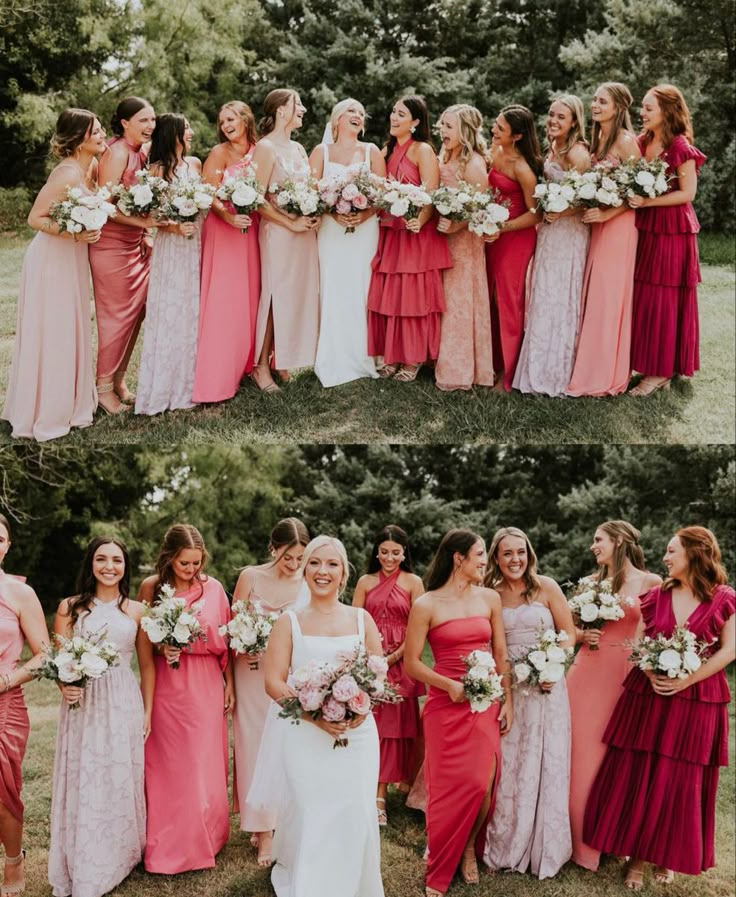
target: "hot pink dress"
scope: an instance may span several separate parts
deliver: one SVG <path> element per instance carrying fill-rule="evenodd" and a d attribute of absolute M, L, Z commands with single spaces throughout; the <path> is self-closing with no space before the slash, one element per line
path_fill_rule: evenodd
<path fill-rule="evenodd" d="M 148 872 L 168 874 L 214 867 L 216 855 L 227 841 L 229 834 L 229 811 L 227 787 L 228 761 L 227 719 L 223 712 L 224 700 L 223 672 L 228 660 L 227 645 L 217 629 L 229 621 L 230 611 L 226 594 L 217 579 L 207 577 L 176 597 L 185 598 L 189 606 L 200 602 L 199 619 L 208 639 L 195 641 L 190 650 L 182 652 L 179 669 L 172 669 L 161 655 L 155 654 L 156 682 L 150 735 L 145 746 L 145 778 L 147 813 L 145 867 Z"/>
<path fill-rule="evenodd" d="M 522 342 L 524 322 L 527 270 L 534 254 L 536 242 L 536 228 L 530 227 L 518 231 L 502 232 L 498 239 L 486 245 L 487 276 L 491 301 L 491 319 L 493 335 L 493 355 L 495 370 L 504 370 L 503 381 L 505 391 L 511 390 Z M 518 182 L 491 167 L 488 177 L 489 186 L 497 190 L 503 200 L 509 202 L 509 221 L 527 212 L 526 202 L 522 188 Z"/>
<path fill-rule="evenodd" d="M 261 288 L 259 237 L 260 216 L 253 215 L 251 225 L 245 235 L 210 211 L 202 226 L 201 285 L 196 360 L 192 400 L 197 403 L 222 401 L 234 397 L 243 377 L 252 371 L 254 360 L 255 325 Z M 249 165 L 250 154 L 241 161 L 224 169 L 223 178 L 236 175 Z"/>
<path fill-rule="evenodd" d="M 670 378 L 675 374 L 690 377 L 699 367 L 697 284 L 701 281 L 697 237 L 700 226 L 690 202 L 674 206 L 636 209 L 636 224 L 639 234 L 634 282 L 634 300 L 631 365 L 633 369 L 646 375 Z M 658 157 L 667 163 L 667 174 L 673 178 L 668 185 L 668 192 L 679 189 L 676 168 L 692 158 L 698 170 L 707 158 L 679 134 Z M 639 143 L 643 155 L 646 147 L 641 137 Z"/>
<path fill-rule="evenodd" d="M 22 821 L 24 808 L 21 798 L 22 777 L 21 768 L 29 733 L 30 725 L 22 690 L 19 686 L 0 694 L 0 802 L 17 821 Z M 0 673 L 11 674 L 17 666 L 24 644 L 24 637 L 15 611 L 4 601 L 2 593 L 2 581 L 0 577 Z"/>
<path fill-rule="evenodd" d="M 128 226 L 111 219 L 103 227 L 100 241 L 89 246 L 89 259 L 92 273 L 98 334 L 97 378 L 111 377 L 120 367 L 130 342 L 135 339 L 144 315 L 149 275 L 149 257 L 142 257 L 141 249 L 146 231 L 138 227 Z M 114 138 L 109 145 L 121 141 L 126 144 L 128 151 L 127 163 L 120 182 L 127 187 L 136 182 L 135 173 L 146 166 L 146 154 L 122 138 Z"/>
<path fill-rule="evenodd" d="M 633 638 L 641 615 L 638 598 L 634 607 L 625 608 L 625 615 L 621 620 L 608 622 L 601 631 L 599 650 L 593 651 L 585 644 L 579 649 L 574 662 L 566 677 L 571 716 L 571 764 L 569 809 L 573 851 L 572 858 L 575 863 L 593 871 L 597 870 L 601 853 L 583 841 L 583 817 L 590 790 L 606 751 L 603 734 L 622 691 L 623 682 L 630 669 L 628 658 L 630 652 L 625 642 Z"/>
<path fill-rule="evenodd" d="M 603 737 L 607 750 L 591 791 L 584 814 L 584 841 L 602 852 L 634 857 L 678 872 L 697 875 L 715 865 L 714 846 L 715 810 L 719 768 L 728 764 L 728 725 L 727 706 L 731 698 L 723 669 L 670 697 L 655 694 L 644 672 L 634 667 L 625 679 L 624 688 Z M 715 588 L 711 600 L 701 602 L 688 618 L 687 626 L 697 639 L 712 643 L 711 652 L 717 650 L 721 629 L 736 609 L 735 591 L 730 586 L 722 585 Z M 676 624 L 670 592 L 656 587 L 640 601 L 646 636 L 671 635 Z"/>
<path fill-rule="evenodd" d="M 418 697 L 424 694 L 424 686 L 414 680 L 405 672 L 403 660 L 399 660 L 388 670 L 388 681 L 396 688 L 403 699 L 400 703 L 380 705 L 374 711 L 380 742 L 380 762 L 379 781 L 388 783 L 405 782 L 411 779 L 416 741 L 419 734 L 419 718 Z M 381 635 L 384 654 L 391 654 L 404 642 L 411 604 L 410 595 L 398 582 L 402 570 L 400 568 L 387 578 L 379 569 L 378 576 L 380 583 L 366 593 L 365 610 L 373 619 Z"/>
<path fill-rule="evenodd" d="M 426 885 L 444 893 L 452 880 L 489 785 L 495 756 L 496 767 L 489 818 L 495 801 L 496 786 L 501 769 L 500 732 L 497 702 L 483 713 L 471 713 L 469 702 L 453 703 L 444 690 L 430 687 L 423 714 L 425 741 L 425 773 L 427 796 L 426 818 L 428 845 Z M 430 629 L 427 637 L 434 657 L 434 669 L 440 674 L 459 681 L 466 671 L 462 658 L 475 649 L 489 650 L 492 626 L 486 617 L 474 616 L 449 620 Z M 486 824 L 482 824 L 476 842 L 476 854 L 482 856 L 486 835 Z"/>
<path fill-rule="evenodd" d="M 432 220 L 426 223 L 418 234 L 408 231 L 403 220 L 386 214 L 381 215 L 378 250 L 372 264 L 373 271 L 368 296 L 368 355 L 383 356 L 385 364 L 420 364 L 439 355 L 441 317 L 446 308 L 441 271 L 452 266 L 446 237 L 438 233 Z M 401 146 L 397 145 L 387 162 L 388 175 L 401 182 L 419 185 L 421 181 L 419 168 L 406 156 L 414 141 L 410 139 Z"/>

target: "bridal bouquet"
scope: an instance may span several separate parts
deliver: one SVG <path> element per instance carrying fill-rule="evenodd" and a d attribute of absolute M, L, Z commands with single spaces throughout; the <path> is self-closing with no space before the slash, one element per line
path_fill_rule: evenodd
<path fill-rule="evenodd" d="M 602 629 L 606 622 L 620 620 L 625 616 L 625 608 L 633 606 L 635 602 L 632 598 L 625 598 L 612 592 L 612 584 L 610 579 L 599 580 L 595 577 L 590 576 L 581 578 L 567 601 L 569 607 L 577 623 L 581 629 Z M 598 650 L 598 645 L 590 645 L 589 650 Z"/>
<path fill-rule="evenodd" d="M 146 217 L 158 211 L 166 200 L 169 184 L 165 179 L 151 175 L 146 169 L 140 169 L 135 176 L 137 182 L 128 187 L 121 184 L 112 187 L 112 195 L 117 198 L 117 207 L 126 216 L 136 216 Z"/>
<path fill-rule="evenodd" d="M 553 213 L 560 213 L 565 211 L 573 205 L 575 198 L 575 190 L 574 181 L 566 176 L 561 182 L 550 180 L 542 180 L 537 184 L 533 195 L 537 202 L 537 210 Z"/>
<path fill-rule="evenodd" d="M 312 661 L 292 672 L 286 682 L 297 696 L 281 700 L 280 718 L 289 718 L 297 725 L 303 715 L 307 714 L 313 719 L 321 718 L 330 722 L 337 722 L 367 715 L 375 705 L 382 703 L 397 703 L 402 699 L 387 681 L 388 664 L 384 656 L 368 655 L 363 648 L 356 652 L 340 652 L 336 663 Z M 332 748 L 348 746 L 347 737 L 337 738 Z"/>
<path fill-rule="evenodd" d="M 259 602 L 235 601 L 232 606 L 233 616 L 228 623 L 219 627 L 219 633 L 225 637 L 230 647 L 236 654 L 249 656 L 251 660 L 249 664 L 250 669 L 255 670 L 259 668 L 258 657 L 265 651 L 273 626 L 278 618 L 278 614 L 265 614 Z"/>
<path fill-rule="evenodd" d="M 698 641 L 693 633 L 685 626 L 676 626 L 669 638 L 661 633 L 654 638 L 646 636 L 639 640 L 628 643 L 631 649 L 629 660 L 642 670 L 673 678 L 683 679 L 695 672 L 702 666 L 706 650 L 710 647 L 707 643 Z"/>
<path fill-rule="evenodd" d="M 250 215 L 266 202 L 263 189 L 257 180 L 254 166 L 250 165 L 237 175 L 226 176 L 215 194 L 221 200 L 230 203 L 237 214 Z M 246 233 L 248 228 L 243 228 L 240 233 Z"/>
<path fill-rule="evenodd" d="M 155 605 L 146 607 L 141 622 L 141 627 L 153 644 L 162 644 L 184 649 L 197 640 L 206 641 L 206 635 L 199 622 L 196 615 L 201 606 L 196 602 L 188 609 L 186 599 L 175 597 L 173 586 L 165 584 L 160 587 L 160 599 Z M 179 668 L 179 660 L 169 664 L 174 669 Z"/>
<path fill-rule="evenodd" d="M 668 187 L 667 164 L 663 159 L 658 158 L 648 161 L 643 157 L 637 160 L 630 159 L 613 170 L 612 175 L 623 191 L 625 197 L 640 196 L 647 198 L 654 198 L 667 192 Z"/>
<path fill-rule="evenodd" d="M 463 678 L 462 683 L 470 704 L 471 712 L 477 713 L 487 711 L 493 703 L 504 698 L 504 690 L 501 676 L 497 673 L 493 655 L 487 651 L 475 650 L 463 659 L 468 671 Z"/>
<path fill-rule="evenodd" d="M 544 630 L 540 629 L 536 643 L 521 659 L 517 659 L 513 666 L 513 674 L 518 685 L 524 683 L 530 686 L 537 686 L 547 683 L 555 683 L 564 677 L 566 670 L 572 663 L 574 656 L 574 648 L 562 648 L 559 643 L 567 639 L 567 634 L 563 631 L 557 632 L 553 629 Z"/>
<path fill-rule="evenodd" d="M 283 212 L 298 217 L 308 217 L 321 215 L 324 209 L 316 179 L 311 177 L 305 180 L 296 180 L 287 179 L 279 184 L 270 184 L 268 192 L 275 197 L 276 207 Z"/>
<path fill-rule="evenodd" d="M 33 672 L 34 677 L 63 683 L 85 689 L 91 680 L 99 679 L 112 667 L 118 665 L 120 660 L 119 652 L 111 642 L 105 640 L 106 627 L 90 635 L 67 638 L 54 634 L 52 643 L 45 648 L 43 661 L 40 667 Z M 79 701 L 68 705 L 70 710 L 78 709 L 81 705 Z"/>
<path fill-rule="evenodd" d="M 509 217 L 508 203 L 501 201 L 498 193 L 493 190 L 475 192 L 473 199 L 473 207 L 468 225 L 468 230 L 478 236 L 490 236 L 498 232 L 501 226 Z"/>
<path fill-rule="evenodd" d="M 457 187 L 441 186 L 431 193 L 432 203 L 440 216 L 452 221 L 465 221 L 469 220 L 474 210 L 474 202 L 477 191 L 471 186 L 461 181 Z"/>
<path fill-rule="evenodd" d="M 169 183 L 160 208 L 161 216 L 175 222 L 191 222 L 202 212 L 210 209 L 216 192 L 214 187 L 198 178 L 184 179 L 175 178 Z"/>
<path fill-rule="evenodd" d="M 65 200 L 50 204 L 49 217 L 59 224 L 60 232 L 79 233 L 85 230 L 98 230 L 104 226 L 108 219 L 116 214 L 115 206 L 110 202 L 111 194 L 107 188 L 102 187 L 95 193 L 88 193 L 79 187 L 67 187 Z"/>
<path fill-rule="evenodd" d="M 378 194 L 379 185 L 381 180 L 366 170 L 365 166 L 361 165 L 348 168 L 344 175 L 324 178 L 319 181 L 318 186 L 321 203 L 325 212 L 345 215 L 365 210 L 373 205 Z M 346 228 L 345 233 L 354 233 L 356 227 L 350 226 Z"/>
<path fill-rule="evenodd" d="M 616 208 L 621 206 L 624 200 L 622 188 L 616 180 L 614 167 L 604 162 L 583 173 L 571 170 L 568 174 L 569 182 L 574 187 L 574 195 L 573 206 L 592 208 L 601 206 Z"/>
<path fill-rule="evenodd" d="M 394 217 L 409 221 L 417 218 L 423 208 L 432 204 L 432 195 L 421 186 L 404 183 L 391 179 L 386 179 L 382 188 L 378 193 L 375 202 L 376 207 L 387 212 Z"/>

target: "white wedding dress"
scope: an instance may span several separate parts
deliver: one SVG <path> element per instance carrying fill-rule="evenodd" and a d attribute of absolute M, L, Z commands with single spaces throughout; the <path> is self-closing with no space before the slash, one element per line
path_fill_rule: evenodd
<path fill-rule="evenodd" d="M 284 790 L 273 842 L 274 865 L 271 878 L 277 897 L 384 897 L 380 868 L 380 842 L 375 803 L 375 792 L 379 769 L 379 744 L 376 726 L 372 714 L 358 728 L 349 730 L 347 747 L 333 748 L 334 738 L 307 721 L 295 726 L 290 720 L 280 719 Z M 296 613 L 287 610 L 292 626 L 292 671 L 312 660 L 336 661 L 338 652 L 354 650 L 364 641 L 364 610 L 358 614 L 358 634 L 350 636 L 330 637 L 302 635 Z"/>
<path fill-rule="evenodd" d="M 332 216 L 324 215 L 318 233 L 318 243 L 320 274 L 320 327 L 314 371 L 324 387 L 330 387 L 365 377 L 377 377 L 374 360 L 367 353 L 367 296 L 372 272 L 371 263 L 376 253 L 378 242 L 378 221 L 375 215 L 361 224 L 350 235 Z M 324 157 L 323 177 L 343 176 L 348 167 L 329 160 L 329 143 L 322 145 Z M 365 147 L 365 160 L 362 164 L 370 170 L 370 144 Z"/>

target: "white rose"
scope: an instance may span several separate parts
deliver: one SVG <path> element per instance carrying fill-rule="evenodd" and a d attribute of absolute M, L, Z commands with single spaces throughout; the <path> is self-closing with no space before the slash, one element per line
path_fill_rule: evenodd
<path fill-rule="evenodd" d="M 644 170 L 636 172 L 635 180 L 638 185 L 646 189 L 653 187 L 656 181 L 655 176 L 649 172 Z"/>
<path fill-rule="evenodd" d="M 692 673 L 698 670 L 702 664 L 698 655 L 693 651 L 686 650 L 683 655 L 682 662 L 684 668 L 688 673 Z"/>
<path fill-rule="evenodd" d="M 277 196 L 277 204 L 280 206 L 284 206 L 288 205 L 291 201 L 291 196 L 284 192 L 280 192 Z"/>
<path fill-rule="evenodd" d="M 550 683 L 554 683 L 563 678 L 565 670 L 563 663 L 549 663 L 540 673 L 540 682 Z"/>
<path fill-rule="evenodd" d="M 616 182 L 610 177 L 604 176 L 601 181 L 601 187 L 605 190 L 611 192 L 615 192 L 617 188 Z"/>
<path fill-rule="evenodd" d="M 449 215 L 452 210 L 451 206 L 446 203 L 440 203 L 435 206 L 437 210 L 441 216 L 445 216 Z"/>
<path fill-rule="evenodd" d="M 141 627 L 147 635 L 150 641 L 154 644 L 160 643 L 166 635 L 166 629 L 160 620 L 148 616 L 144 616 L 141 621 Z"/>
<path fill-rule="evenodd" d="M 130 187 L 130 193 L 135 205 L 139 207 L 145 207 L 153 201 L 153 193 L 149 186 L 145 184 L 138 184 Z"/>
<path fill-rule="evenodd" d="M 175 641 L 181 644 L 185 644 L 189 642 L 191 635 L 190 627 L 180 621 L 175 626 L 172 635 Z"/>
<path fill-rule="evenodd" d="M 554 213 L 564 212 L 568 207 L 568 201 L 560 195 L 549 198 L 547 205 L 547 210 Z"/>
<path fill-rule="evenodd" d="M 490 672 L 488 668 L 480 666 L 474 666 L 467 673 L 468 678 L 475 681 L 486 680 L 490 677 Z"/>
<path fill-rule="evenodd" d="M 304 215 L 310 215 L 316 212 L 318 205 L 318 200 L 316 196 L 310 194 L 302 199 L 300 204 L 302 213 Z"/>
<path fill-rule="evenodd" d="M 473 663 L 477 665 L 485 667 L 489 669 L 495 669 L 495 662 L 493 656 L 490 652 L 479 650 L 473 651 Z"/>
<path fill-rule="evenodd" d="M 514 665 L 514 673 L 516 678 L 519 682 L 523 682 L 527 680 L 531 673 L 531 669 L 529 665 L 525 663 L 521 662 Z"/>
<path fill-rule="evenodd" d="M 566 659 L 566 653 L 560 646 L 554 646 L 546 650 L 548 660 L 552 663 L 564 663 Z"/>
<path fill-rule="evenodd" d="M 252 625 L 244 625 L 241 634 L 242 640 L 247 647 L 253 646 L 257 640 L 257 633 L 255 629 Z"/>
<path fill-rule="evenodd" d="M 678 652 L 672 649 L 665 649 L 659 656 L 658 664 L 659 668 L 669 673 L 672 672 L 674 673 L 681 668 L 682 664 L 681 658 Z"/>
<path fill-rule="evenodd" d="M 528 656 L 528 662 L 539 671 L 543 670 L 547 663 L 547 656 L 545 651 L 536 650 L 531 652 Z"/>
<path fill-rule="evenodd" d="M 213 199 L 213 196 L 209 193 L 195 191 L 193 199 L 194 202 L 199 209 L 207 209 L 211 207 Z"/>
<path fill-rule="evenodd" d="M 487 711 L 493 702 L 489 697 L 477 697 L 470 700 L 470 708 L 471 712 L 480 713 Z"/>
<path fill-rule="evenodd" d="M 185 198 L 180 204 L 178 208 L 179 214 L 183 217 L 191 217 L 196 215 L 199 210 L 196 204 L 191 199 Z"/>
<path fill-rule="evenodd" d="M 654 189 L 656 193 L 661 194 L 665 193 L 667 189 L 667 181 L 664 175 L 659 175 L 656 179 L 654 185 Z"/>
<path fill-rule="evenodd" d="M 556 643 L 557 639 L 557 633 L 555 629 L 550 628 L 545 631 L 542 635 L 542 641 Z"/>
<path fill-rule="evenodd" d="M 401 198 L 391 204 L 390 210 L 390 214 L 395 217 L 403 217 L 408 212 L 410 203 L 406 198 Z"/>
<path fill-rule="evenodd" d="M 533 196 L 536 198 L 542 198 L 547 194 L 548 190 L 547 184 L 543 183 L 538 183 L 534 191 Z"/>
<path fill-rule="evenodd" d="M 587 623 L 595 621 L 599 616 L 599 612 L 597 606 L 593 603 L 586 603 L 581 607 L 580 612 L 581 620 Z"/>
<path fill-rule="evenodd" d="M 69 189 L 68 194 L 69 198 L 76 201 L 81 199 L 83 196 L 83 192 L 81 188 L 76 187 Z"/>
<path fill-rule="evenodd" d="M 107 670 L 108 666 L 107 662 L 96 654 L 89 651 L 81 655 L 80 664 L 85 675 L 90 678 L 98 678 Z"/>
<path fill-rule="evenodd" d="M 575 195 L 575 191 L 573 186 L 569 184 L 561 185 L 560 195 L 569 202 L 573 202 Z"/>
<path fill-rule="evenodd" d="M 245 185 L 235 190 L 232 195 L 232 203 L 236 206 L 244 207 L 249 206 L 256 200 L 258 193 L 253 187 Z"/>
<path fill-rule="evenodd" d="M 98 230 L 103 227 L 106 222 L 108 217 L 108 213 L 102 209 L 88 209 L 86 214 L 85 223 L 86 230 Z"/>
<path fill-rule="evenodd" d="M 595 592 L 591 590 L 587 590 L 577 597 L 577 601 L 582 605 L 588 603 L 595 602 L 596 598 Z"/>
<path fill-rule="evenodd" d="M 596 187 L 594 183 L 588 181 L 581 184 L 577 192 L 579 197 L 584 200 L 592 200 L 596 195 Z"/>

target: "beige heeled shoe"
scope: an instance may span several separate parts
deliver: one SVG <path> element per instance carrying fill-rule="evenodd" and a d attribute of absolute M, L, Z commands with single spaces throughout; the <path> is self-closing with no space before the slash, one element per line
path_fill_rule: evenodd
<path fill-rule="evenodd" d="M 19 882 L 9 885 L 4 884 L 0 886 L 0 894 L 3 897 L 17 897 L 25 891 L 25 881 L 24 876 Z M 25 861 L 26 853 L 26 849 L 21 849 L 20 853 L 15 857 L 5 856 L 5 864 L 11 866 L 16 866 Z"/>

